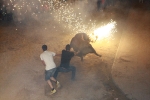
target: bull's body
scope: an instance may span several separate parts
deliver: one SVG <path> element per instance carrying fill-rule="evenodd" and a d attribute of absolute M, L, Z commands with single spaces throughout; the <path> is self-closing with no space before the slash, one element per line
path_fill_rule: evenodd
<path fill-rule="evenodd" d="M 89 53 L 94 53 L 96 55 L 101 57 L 102 56 L 96 53 L 96 52 L 90 43 L 91 42 L 89 36 L 85 33 L 79 33 L 75 35 L 72 39 L 70 43 L 71 49 L 72 47 L 74 51 L 79 53 L 76 55 L 82 58 L 81 59 L 83 62 L 83 56 L 84 56 Z"/>

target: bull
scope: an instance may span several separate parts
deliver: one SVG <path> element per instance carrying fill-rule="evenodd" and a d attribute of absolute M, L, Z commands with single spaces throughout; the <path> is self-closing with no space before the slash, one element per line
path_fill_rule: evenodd
<path fill-rule="evenodd" d="M 70 44 L 71 48 L 73 48 L 74 51 L 77 52 L 77 57 L 78 55 L 81 59 L 81 61 L 83 61 L 83 57 L 87 55 L 89 53 L 93 53 L 98 56 L 100 57 L 102 56 L 98 54 L 95 50 L 90 43 L 91 42 L 92 42 L 89 36 L 85 33 L 77 33 L 71 40 Z"/>

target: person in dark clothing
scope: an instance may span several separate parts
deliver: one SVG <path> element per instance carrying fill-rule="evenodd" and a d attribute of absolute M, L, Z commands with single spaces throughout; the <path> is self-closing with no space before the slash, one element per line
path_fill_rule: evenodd
<path fill-rule="evenodd" d="M 75 66 L 71 66 L 70 64 L 71 58 L 75 55 L 73 51 L 72 53 L 70 50 L 71 48 L 69 44 L 67 45 L 66 46 L 66 50 L 62 50 L 61 58 L 61 62 L 59 67 L 57 67 L 57 71 L 56 69 L 54 76 L 56 79 L 58 75 L 58 72 L 68 72 L 72 71 L 72 75 L 71 80 L 74 80 L 75 78 L 76 71 L 76 67 Z"/>
<path fill-rule="evenodd" d="M 97 9 L 99 12 L 101 5 L 101 0 L 97 0 Z"/>

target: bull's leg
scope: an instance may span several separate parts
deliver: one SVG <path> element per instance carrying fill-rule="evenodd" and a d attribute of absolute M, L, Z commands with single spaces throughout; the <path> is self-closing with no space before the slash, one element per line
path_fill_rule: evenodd
<path fill-rule="evenodd" d="M 100 57 L 102 57 L 102 55 L 98 54 L 94 49 L 94 54 Z"/>
<path fill-rule="evenodd" d="M 82 62 L 83 62 L 83 56 L 80 57 Z"/>
<path fill-rule="evenodd" d="M 101 57 L 103 56 L 101 55 L 99 55 L 92 46 L 93 45 L 89 45 L 89 48 L 93 49 L 91 51 L 91 53 L 93 53 L 98 56 Z"/>
<path fill-rule="evenodd" d="M 76 55 L 78 56 L 82 59 L 80 60 L 83 61 L 83 55 L 82 51 L 78 51 L 80 52 Z"/>
<path fill-rule="evenodd" d="M 95 52 L 94 54 L 100 57 L 102 57 L 102 55 L 100 55 Z"/>

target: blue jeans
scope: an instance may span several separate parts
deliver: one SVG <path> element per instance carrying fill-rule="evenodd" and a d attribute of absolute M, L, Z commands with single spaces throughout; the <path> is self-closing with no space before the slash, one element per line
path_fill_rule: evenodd
<path fill-rule="evenodd" d="M 66 73 L 72 71 L 72 74 L 71 79 L 74 80 L 75 78 L 76 71 L 76 67 L 72 66 L 67 67 L 69 68 L 59 67 L 58 66 L 54 74 L 54 78 L 57 78 L 58 74 L 58 72 L 65 72 Z"/>
<path fill-rule="evenodd" d="M 45 71 L 45 78 L 46 82 L 48 79 L 49 81 L 51 76 L 52 78 L 56 70 L 56 68 L 52 68 L 54 69 L 46 70 Z"/>

